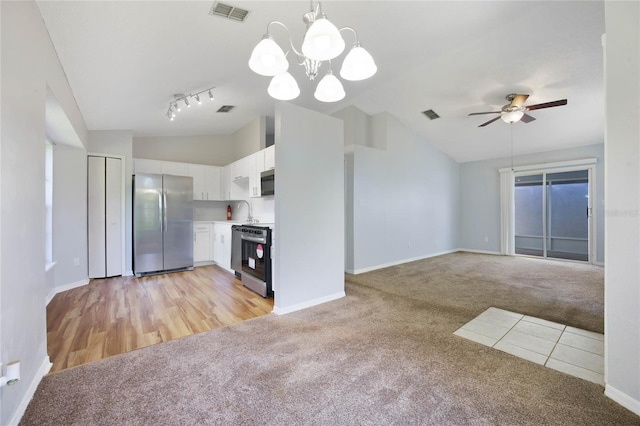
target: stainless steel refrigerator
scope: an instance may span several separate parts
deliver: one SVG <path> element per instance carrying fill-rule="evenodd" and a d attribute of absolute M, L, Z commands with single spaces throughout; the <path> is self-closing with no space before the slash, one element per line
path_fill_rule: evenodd
<path fill-rule="evenodd" d="M 192 177 L 152 174 L 135 174 L 133 187 L 133 271 L 136 276 L 193 268 L 193 181 Z"/>

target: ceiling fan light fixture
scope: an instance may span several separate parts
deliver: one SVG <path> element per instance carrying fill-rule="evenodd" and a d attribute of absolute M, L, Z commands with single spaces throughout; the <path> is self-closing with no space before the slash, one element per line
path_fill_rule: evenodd
<path fill-rule="evenodd" d="M 329 21 L 326 17 L 322 16 L 321 18 L 315 20 L 306 32 L 302 46 L 302 53 L 307 57 L 314 60 L 323 61 L 333 59 L 340 55 L 344 51 L 345 43 L 337 27 Z"/>
<path fill-rule="evenodd" d="M 336 102 L 344 98 L 346 94 L 342 85 L 338 78 L 334 76 L 332 71 L 330 69 L 318 84 L 315 91 L 314 96 L 316 99 L 322 102 Z"/>
<path fill-rule="evenodd" d="M 359 81 L 372 77 L 377 71 L 377 67 L 371 55 L 357 42 L 344 59 L 340 72 L 340 76 L 346 80 L 353 81 Z"/>
<path fill-rule="evenodd" d="M 268 87 L 268 94 L 272 97 L 279 100 L 291 100 L 296 98 L 300 95 L 300 90 L 295 80 L 291 74 L 285 71 L 284 73 L 274 76 L 271 81 Z"/>
<path fill-rule="evenodd" d="M 283 51 L 277 43 L 275 42 L 270 34 L 265 34 L 262 39 L 254 48 L 248 63 L 251 70 L 260 75 L 267 76 L 275 76 L 283 73 L 288 70 L 289 64 Z"/>
<path fill-rule="evenodd" d="M 507 112 L 503 112 L 501 115 L 501 119 L 505 122 L 509 124 L 515 123 L 516 122 L 520 120 L 524 115 L 524 111 L 520 110 L 515 110 L 513 111 Z"/>

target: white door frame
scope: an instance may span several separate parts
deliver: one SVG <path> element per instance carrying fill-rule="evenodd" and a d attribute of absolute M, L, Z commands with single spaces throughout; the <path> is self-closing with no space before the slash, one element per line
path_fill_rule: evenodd
<path fill-rule="evenodd" d="M 595 263 L 597 258 L 597 247 L 596 240 L 597 234 L 593 228 L 596 222 L 596 211 L 593 207 L 595 197 L 596 179 L 595 166 L 598 158 L 586 158 L 586 159 L 531 165 L 512 167 L 499 169 L 501 180 L 501 254 L 510 255 L 515 255 L 515 210 L 514 195 L 515 177 L 525 175 L 564 172 L 582 170 L 587 170 L 589 178 L 588 193 L 588 207 L 591 213 L 588 218 L 589 264 Z"/>
<path fill-rule="evenodd" d="M 126 191 L 126 184 L 125 180 L 126 172 L 126 157 L 122 155 L 118 155 L 102 153 L 87 152 L 87 157 L 92 156 L 99 157 L 120 159 L 122 161 L 121 174 L 121 225 L 121 264 L 122 276 L 128 275 L 126 268 Z"/>

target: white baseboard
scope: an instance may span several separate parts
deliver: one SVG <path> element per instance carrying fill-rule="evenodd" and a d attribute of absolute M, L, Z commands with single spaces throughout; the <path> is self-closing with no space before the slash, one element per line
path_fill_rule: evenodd
<path fill-rule="evenodd" d="M 215 262 L 213 261 L 202 261 L 198 262 L 194 262 L 194 268 L 197 267 L 204 266 L 215 265 Z"/>
<path fill-rule="evenodd" d="M 622 392 L 608 384 L 605 386 L 605 390 L 604 394 L 611 399 L 631 411 L 640 416 L 640 401 L 637 400 Z"/>
<path fill-rule="evenodd" d="M 48 355 L 43 360 L 36 374 L 12 416 L 8 424 L 11 426 L 18 426 L 26 410 L 29 403 L 33 397 L 42 378 L 50 371 L 52 365 Z"/>
<path fill-rule="evenodd" d="M 364 268 L 356 269 L 346 269 L 347 273 L 356 275 L 359 274 L 398 265 L 411 262 L 439 256 L 453 253 L 458 251 L 458 249 L 452 249 L 454 250 L 449 250 L 411 258 L 404 259 L 396 261 Z"/>
<path fill-rule="evenodd" d="M 126 271 L 124 275 L 123 273 L 123 276 L 134 276 L 134 274 L 132 270 L 128 270 L 130 271 Z"/>
<path fill-rule="evenodd" d="M 290 313 L 328 302 L 339 299 L 346 296 L 345 292 L 344 291 L 330 295 L 311 300 L 301 303 L 283 308 L 275 306 L 274 307 L 272 312 L 278 315 L 282 315 Z"/>
<path fill-rule="evenodd" d="M 84 278 L 86 279 L 81 280 L 71 283 L 59 286 L 58 286 L 53 289 L 47 294 L 46 301 L 46 305 L 48 305 L 55 295 L 59 293 L 79 287 L 83 286 L 88 284 L 90 280 L 89 278 Z"/>
<path fill-rule="evenodd" d="M 479 250 L 463 248 L 459 248 L 458 251 L 465 252 L 481 254 L 496 255 L 502 255 L 502 253 L 495 251 Z"/>

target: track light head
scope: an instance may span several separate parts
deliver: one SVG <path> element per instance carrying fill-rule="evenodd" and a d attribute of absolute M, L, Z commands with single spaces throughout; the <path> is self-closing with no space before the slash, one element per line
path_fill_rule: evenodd
<path fill-rule="evenodd" d="M 187 109 L 191 107 L 190 99 L 195 101 L 198 105 L 202 104 L 202 96 L 208 95 L 212 102 L 214 98 L 212 91 L 216 87 L 211 87 L 206 89 L 198 91 L 199 92 L 185 94 L 181 93 L 173 95 L 173 100 L 169 101 L 169 107 L 166 115 L 173 121 L 176 115 L 176 112 L 180 112 L 182 109 L 181 105 L 183 101 Z"/>

